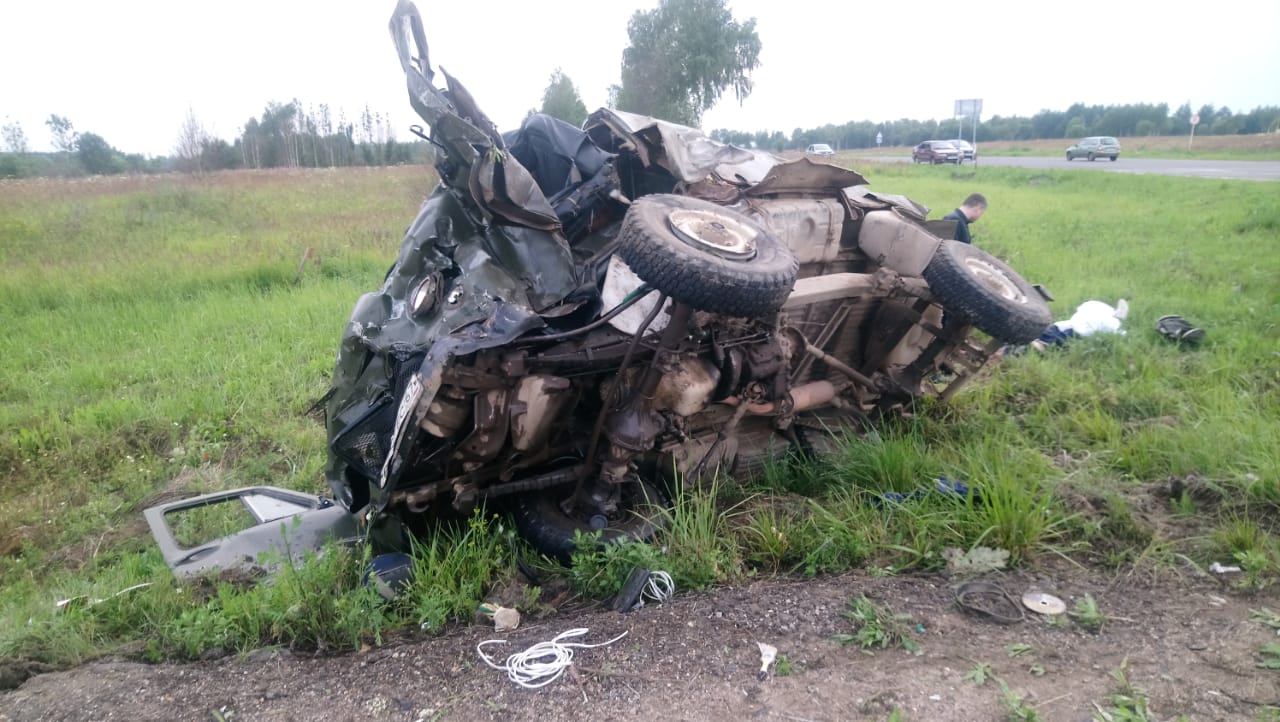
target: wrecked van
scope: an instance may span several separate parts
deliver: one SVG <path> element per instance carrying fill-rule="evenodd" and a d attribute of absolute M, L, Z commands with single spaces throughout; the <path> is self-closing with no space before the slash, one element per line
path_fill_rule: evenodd
<path fill-rule="evenodd" d="M 865 428 L 926 394 L 953 395 L 1001 344 L 1034 340 L 1053 320 L 1041 295 L 1004 262 L 972 246 L 951 241 L 951 224 L 926 221 L 928 209 L 902 196 L 873 190 L 858 172 L 804 157 L 790 160 L 713 141 L 699 130 L 615 109 L 597 110 L 581 128 L 534 114 L 519 129 L 500 133 L 458 79 L 432 68 L 422 19 L 411 2 L 400 0 L 390 25 L 412 105 L 429 128 L 417 131 L 434 146 L 439 182 L 410 224 L 382 285 L 358 299 L 343 332 L 325 408 L 328 453 L 325 475 L 334 500 L 317 499 L 307 511 L 344 533 L 368 534 L 381 546 L 395 547 L 438 517 L 488 505 L 509 508 L 520 533 L 541 553 L 567 560 L 577 531 L 600 532 L 604 539 L 651 537 L 674 488 L 717 473 L 744 474 L 788 450 L 818 455 L 846 431 Z"/>

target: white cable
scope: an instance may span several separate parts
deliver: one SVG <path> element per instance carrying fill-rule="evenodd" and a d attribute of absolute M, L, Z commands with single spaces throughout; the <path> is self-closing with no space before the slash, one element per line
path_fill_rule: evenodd
<path fill-rule="evenodd" d="M 664 603 L 673 597 L 675 589 L 674 581 L 666 571 L 651 571 L 641 595 L 659 603 Z"/>
<path fill-rule="evenodd" d="M 487 645 L 504 643 L 508 640 L 492 639 L 477 643 L 477 652 L 484 662 L 494 669 L 506 672 L 509 679 L 525 689 L 534 689 L 542 687 L 557 679 L 572 662 L 573 648 L 593 648 L 609 645 L 627 635 L 625 631 L 613 639 L 597 644 L 566 642 L 561 640 L 584 635 L 590 630 L 586 628 L 576 628 L 565 631 L 548 642 L 540 642 L 525 650 L 511 655 L 500 666 L 482 650 Z"/>

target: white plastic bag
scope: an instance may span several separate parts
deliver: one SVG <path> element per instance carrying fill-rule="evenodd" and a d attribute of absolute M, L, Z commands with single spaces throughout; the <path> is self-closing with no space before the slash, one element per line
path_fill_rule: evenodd
<path fill-rule="evenodd" d="M 1121 322 L 1127 316 L 1128 305 L 1125 299 L 1120 299 L 1115 308 L 1101 301 L 1091 300 L 1081 304 L 1071 318 L 1054 324 L 1061 331 L 1071 331 L 1078 336 L 1087 336 L 1097 333 L 1126 333 L 1121 328 Z"/>

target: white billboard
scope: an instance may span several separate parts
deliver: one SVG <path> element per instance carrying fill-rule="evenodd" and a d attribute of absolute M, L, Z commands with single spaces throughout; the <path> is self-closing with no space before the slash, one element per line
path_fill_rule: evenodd
<path fill-rule="evenodd" d="M 979 119 L 981 115 L 983 103 L 982 99 L 958 99 L 954 101 L 955 105 L 954 116 L 959 117 L 971 118 L 975 120 Z"/>

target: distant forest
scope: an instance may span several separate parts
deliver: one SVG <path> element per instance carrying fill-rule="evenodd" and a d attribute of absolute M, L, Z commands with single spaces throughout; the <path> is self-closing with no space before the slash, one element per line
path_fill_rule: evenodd
<path fill-rule="evenodd" d="M 1192 116 L 1200 116 L 1195 134 L 1214 135 L 1256 134 L 1280 131 L 1280 106 L 1260 107 L 1248 112 L 1234 112 L 1228 107 L 1202 106 L 1196 113 L 1188 103 L 1171 113 L 1167 104 L 1087 105 L 1077 103 L 1062 111 L 1043 110 L 1031 117 L 997 116 L 980 121 L 975 129 L 978 143 L 990 141 L 1075 138 L 1096 135 L 1127 137 L 1190 134 Z M 876 147 L 876 133 L 881 133 L 884 146 L 913 146 L 925 140 L 961 137 L 961 121 L 956 119 L 919 121 L 910 119 L 891 121 L 852 121 L 839 125 L 830 124 L 810 129 L 796 128 L 789 136 L 779 131 L 736 131 L 717 129 L 710 134 L 715 140 L 776 151 L 801 148 L 814 143 L 828 143 L 838 150 Z M 970 140 L 974 131 L 972 123 L 963 120 L 963 137 Z"/>
<path fill-rule="evenodd" d="M 70 119 L 51 114 L 46 123 L 53 135 L 55 152 L 30 152 L 24 131 L 18 123 L 6 122 L 0 129 L 0 178 L 170 172 L 206 172 L 226 169 L 367 166 L 432 162 L 430 145 L 420 140 L 401 141 L 387 118 L 367 108 L 355 121 L 331 112 L 327 104 L 305 106 L 296 99 L 288 104 L 270 102 L 260 117 L 248 119 L 232 142 L 210 135 L 192 112 L 177 132 L 173 155 L 153 157 L 121 152 L 96 133 L 76 131 Z M 996 116 L 976 124 L 976 141 L 1055 139 L 1102 135 L 1121 137 L 1189 134 L 1191 117 L 1198 115 L 1197 135 L 1260 134 L 1280 131 L 1280 106 L 1266 106 L 1242 113 L 1206 104 L 1195 112 L 1188 103 L 1171 112 L 1167 104 L 1092 105 L 1076 104 L 1063 111 L 1044 110 L 1032 116 Z M 960 137 L 962 120 L 899 120 L 891 121 L 856 121 L 791 131 L 746 131 L 715 129 L 709 134 L 718 141 L 776 151 L 801 148 L 812 143 L 829 143 L 837 149 L 875 148 L 877 132 L 886 146 L 912 146 L 926 139 Z M 962 136 L 970 139 L 975 129 L 965 119 Z"/>
<path fill-rule="evenodd" d="M 45 123 L 53 134 L 54 153 L 29 153 L 24 130 L 12 122 L 4 124 L 0 138 L 5 152 L 0 153 L 0 177 L 99 175 L 122 173 L 199 172 L 234 169 L 360 166 L 374 166 L 428 162 L 431 155 L 428 143 L 421 141 L 406 142 L 399 140 L 388 118 L 367 108 L 356 121 L 349 121 L 341 111 L 334 115 L 327 104 L 305 107 L 296 99 L 288 104 L 270 102 L 260 117 L 248 118 L 232 142 L 210 134 L 192 111 L 178 130 L 172 155 L 149 157 L 121 152 L 96 133 L 76 131 L 69 119 L 52 114 Z"/>

